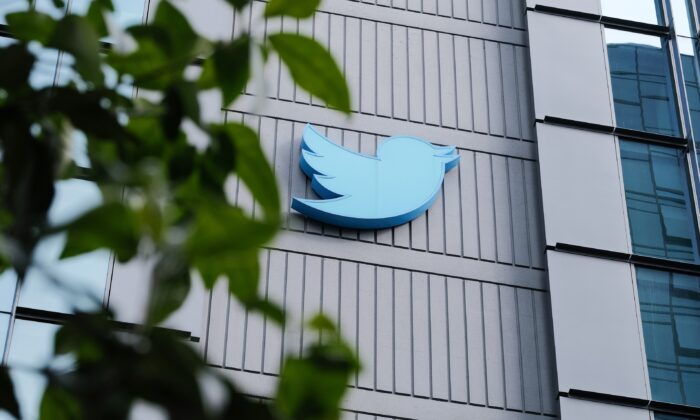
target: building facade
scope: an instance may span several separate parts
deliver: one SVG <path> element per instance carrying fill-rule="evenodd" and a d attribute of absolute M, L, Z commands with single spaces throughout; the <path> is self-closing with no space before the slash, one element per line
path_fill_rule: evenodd
<path fill-rule="evenodd" d="M 300 326 L 318 310 L 330 315 L 359 354 L 365 369 L 350 381 L 344 416 L 349 419 L 465 419 L 532 420 L 540 418 L 587 419 L 691 419 L 700 415 L 700 272 L 697 223 L 697 161 L 692 126 L 700 127 L 700 94 L 696 55 L 696 10 L 692 0 L 426 0 L 325 0 L 312 20 L 262 20 L 263 0 L 235 17 L 223 0 L 186 0 L 175 2 L 206 37 L 228 39 L 247 27 L 259 36 L 282 29 L 311 35 L 329 48 L 349 80 L 353 109 L 348 119 L 296 88 L 276 57 L 265 67 L 264 85 L 253 83 L 231 108 L 223 110 L 216 95 L 201 98 L 206 120 L 241 121 L 257 129 L 278 178 L 283 203 L 314 193 L 298 165 L 302 127 L 309 122 L 332 140 L 352 150 L 372 155 L 383 138 L 401 134 L 459 148 L 460 166 L 446 175 L 441 195 L 429 211 L 408 224 L 387 230 L 355 231 L 319 224 L 289 210 L 281 234 L 261 255 L 263 292 L 294 315 L 284 330 L 241 308 L 220 283 L 211 293 L 198 287 L 166 325 L 193 342 L 212 365 L 235 380 L 252 396 L 272 396 L 283 353 L 298 353 L 313 337 Z M 41 364 L 50 353 L 52 337 L 64 313 L 97 304 L 91 298 L 67 301 L 40 272 L 30 272 L 19 291 L 12 272 L 0 277 L 0 351 L 6 364 Z M 67 281 L 88 290 L 115 311 L 120 322 L 140 323 L 147 297 L 149 262 L 116 263 L 105 251 L 56 263 L 64 238 L 56 237 L 42 244 L 38 254 Z M 50 218 L 64 221 L 100 199 L 98 188 L 86 180 L 62 182 Z M 36 51 L 41 60 L 32 82 L 39 86 L 63 83 L 67 58 L 50 51 Z M 34 418 L 43 383 L 27 373 L 13 375 L 26 418 Z M 125 23 L 147 20 L 155 0 L 116 1 L 118 18 Z M 229 187 L 238 205 L 254 213 L 251 195 L 234 182 Z M 0 25 L 5 13 L 26 6 L 26 1 L 0 0 Z M 61 14 L 46 1 L 36 0 L 35 7 Z M 87 0 L 70 0 L 71 10 L 84 10 Z M 0 45 L 12 42 L 7 32 L 0 31 Z"/>

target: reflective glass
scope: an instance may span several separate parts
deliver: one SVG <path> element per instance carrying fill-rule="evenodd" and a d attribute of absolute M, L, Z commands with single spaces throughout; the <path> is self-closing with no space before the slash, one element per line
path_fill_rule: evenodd
<path fill-rule="evenodd" d="M 695 35 L 694 25 L 690 11 L 692 8 L 689 3 L 690 0 L 670 0 L 671 7 L 673 18 L 673 24 L 676 34 L 685 37 L 691 37 Z"/>
<path fill-rule="evenodd" d="M 612 88 L 617 126 L 620 127 L 672 136 L 680 136 L 680 129 L 675 92 L 668 51 L 667 41 L 655 36 L 645 35 L 605 28 L 605 34 L 610 65 Z"/>
<path fill-rule="evenodd" d="M 28 272 L 20 292 L 19 306 L 59 312 L 72 312 L 73 308 L 84 310 L 91 309 L 100 305 L 103 297 L 109 262 L 109 251 L 101 250 L 61 260 L 59 258 L 64 246 L 66 238 L 64 234 L 50 236 L 40 242 L 35 252 L 35 260 L 44 270 L 32 268 Z M 73 179 L 59 182 L 56 189 L 56 195 L 49 211 L 49 221 L 53 224 L 65 223 L 77 217 L 86 211 L 99 205 L 102 200 L 100 190 L 94 183 L 82 180 Z M 56 280 L 70 287 L 72 291 L 56 286 Z M 46 275 L 46 270 L 56 278 L 52 279 Z"/>
<path fill-rule="evenodd" d="M 678 404 L 700 406 L 700 277 L 636 267 L 637 283 L 649 375 L 653 400 Z"/>
<path fill-rule="evenodd" d="M 660 0 L 601 0 L 602 12 L 604 16 L 651 24 L 664 25 L 662 9 Z"/>
<path fill-rule="evenodd" d="M 698 261 L 695 223 L 689 191 L 685 155 L 682 151 L 672 148 L 621 140 L 620 145 L 624 186 L 633 250 L 636 254 L 687 261 Z"/>
<path fill-rule="evenodd" d="M 700 161 L 700 80 L 698 77 L 699 71 L 697 58 L 694 46 L 695 41 L 685 38 L 680 37 L 677 39 L 680 54 L 685 90 L 690 117 L 691 128 L 695 145 L 695 151 L 698 156 L 698 161 Z"/>
<path fill-rule="evenodd" d="M 29 2 L 26 0 L 0 0 L 0 24 L 7 24 L 5 16 L 8 14 L 19 11 L 26 10 L 28 7 Z"/>
<path fill-rule="evenodd" d="M 693 419 L 689 417 L 673 415 L 664 413 L 655 413 L 654 415 L 654 419 L 657 420 L 693 420 Z"/>
<path fill-rule="evenodd" d="M 59 326 L 51 324 L 22 320 L 15 320 L 11 345 L 7 359 L 9 367 L 43 368 L 50 364 L 53 352 L 53 340 Z M 11 375 L 23 419 L 33 420 L 38 418 L 39 405 L 47 381 L 43 375 L 35 373 L 28 369 L 11 369 Z"/>

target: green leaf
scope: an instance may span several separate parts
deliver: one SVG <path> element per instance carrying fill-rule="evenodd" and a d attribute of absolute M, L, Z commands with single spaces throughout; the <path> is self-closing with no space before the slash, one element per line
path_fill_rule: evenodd
<path fill-rule="evenodd" d="M 82 418 L 80 406 L 78 402 L 67 392 L 62 387 L 49 385 L 44 392 L 41 402 L 40 409 L 40 418 L 43 420 L 74 420 Z"/>
<path fill-rule="evenodd" d="M 139 232 L 139 223 L 133 211 L 121 203 L 108 203 L 86 213 L 74 221 L 68 224 L 67 229 L 68 238 L 64 249 L 61 258 L 67 258 L 104 248 L 114 251 L 119 261 L 124 262 L 130 260 L 136 253 L 140 237 Z"/>
<path fill-rule="evenodd" d="M 168 51 L 175 54 L 179 51 L 188 52 L 194 47 L 199 38 L 192 28 L 187 19 L 179 10 L 168 1 L 165 0 L 160 2 L 156 10 L 155 16 L 151 25 L 163 30 L 168 35 Z"/>
<path fill-rule="evenodd" d="M 307 18 L 313 15 L 321 2 L 321 0 L 270 0 L 265 9 L 265 17 L 282 16 L 289 16 L 299 18 Z"/>
<path fill-rule="evenodd" d="M 272 168 L 262 150 L 257 134 L 247 126 L 233 123 L 215 127 L 213 131 L 227 136 L 233 143 L 236 152 L 235 169 L 237 174 L 249 189 L 255 199 L 264 209 L 266 219 L 272 224 L 278 224 L 280 217 L 280 202 L 275 175 Z"/>
<path fill-rule="evenodd" d="M 0 66 L 0 87 L 9 91 L 16 89 L 22 86 L 27 86 L 29 77 L 35 62 L 35 56 L 28 52 L 24 45 L 20 44 L 14 44 L 0 50 L 0 62 L 5 63 L 13 63 L 13 66 Z"/>
<path fill-rule="evenodd" d="M 14 391 L 14 387 L 7 368 L 8 367 L 0 366 L 0 411 L 4 410 L 8 412 L 16 418 L 20 418 L 19 406 Z"/>
<path fill-rule="evenodd" d="M 104 17 L 104 13 L 110 11 L 114 11 L 114 7 L 111 0 L 93 0 L 90 5 L 86 14 L 86 17 L 91 24 L 95 27 L 100 37 L 105 37 L 109 35 L 108 28 Z"/>
<path fill-rule="evenodd" d="M 350 113 L 350 101 L 349 90 L 345 78 L 329 52 L 318 42 L 306 36 L 288 33 L 278 33 L 269 37 L 272 46 L 277 52 L 289 69 L 293 79 L 298 85 L 313 95 L 325 101 L 330 107 L 334 107 L 346 113 Z"/>
<path fill-rule="evenodd" d="M 8 14 L 6 18 L 10 31 L 16 38 L 26 42 L 33 41 L 37 41 L 42 44 L 47 44 L 51 38 L 56 27 L 56 22 L 51 16 L 33 10 L 29 11 Z"/>
<path fill-rule="evenodd" d="M 161 117 L 161 122 L 163 126 L 163 131 L 167 138 L 171 139 L 175 139 L 180 132 L 181 123 L 185 117 L 189 117 L 193 122 L 198 123 L 200 119 L 200 112 L 198 99 L 197 95 L 198 91 L 194 83 L 183 81 L 170 86 L 166 91 L 161 104 L 163 105 L 164 111 Z"/>
<path fill-rule="evenodd" d="M 103 74 L 101 68 L 101 63 L 99 35 L 87 18 L 75 15 L 66 15 L 56 26 L 56 28 L 47 45 L 48 46 L 68 52 L 75 58 L 75 68 L 85 81 L 94 83 L 96 85 L 102 85 L 103 81 Z"/>
<path fill-rule="evenodd" d="M 202 75 L 199 82 L 200 87 L 205 88 L 209 88 L 217 86 L 221 89 L 224 107 L 231 104 L 242 92 L 250 77 L 250 38 L 247 36 L 243 36 L 230 43 L 217 45 L 213 55 L 204 63 Z"/>
<path fill-rule="evenodd" d="M 152 272 L 152 278 L 153 282 L 151 286 L 148 320 L 149 324 L 158 324 L 164 321 L 176 310 L 182 305 L 189 293 L 191 283 L 189 265 L 186 259 L 180 252 L 174 251 L 166 251 L 159 259 Z"/>
<path fill-rule="evenodd" d="M 319 313 L 312 318 L 309 322 L 309 326 L 313 329 L 319 331 L 323 331 L 335 333 L 336 331 L 336 327 L 332 321 L 328 317 L 324 315 Z"/>
<path fill-rule="evenodd" d="M 317 344 L 309 348 L 304 358 L 292 358 L 285 361 L 279 382 L 276 403 L 278 408 L 287 418 L 311 420 L 327 420 L 339 418 L 341 401 L 348 388 L 347 384 L 350 376 L 360 368 L 355 356 L 348 346 L 338 339 L 328 344 Z"/>

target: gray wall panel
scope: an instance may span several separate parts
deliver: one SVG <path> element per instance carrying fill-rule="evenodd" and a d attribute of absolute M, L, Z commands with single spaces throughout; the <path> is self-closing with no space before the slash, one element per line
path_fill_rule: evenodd
<path fill-rule="evenodd" d="M 540 201 L 536 178 L 537 166 L 531 161 L 459 149 L 461 162 L 458 169 L 447 174 L 443 191 L 450 192 L 440 196 L 429 211 L 410 223 L 393 229 L 361 232 L 321 225 L 294 212 L 289 214 L 286 227 L 290 230 L 402 248 L 456 256 L 517 266 L 539 268 L 544 267 L 542 237 L 539 205 Z M 256 119 L 246 114 L 228 112 L 229 121 L 241 120 L 260 128 L 264 148 L 282 181 L 279 186 L 283 203 L 290 203 L 293 196 L 314 197 L 309 181 L 298 166 L 301 136 L 304 123 L 265 117 Z M 332 140 L 352 150 L 373 154 L 382 137 L 373 134 L 314 125 Z M 248 206 L 249 195 L 239 188 L 238 199 Z"/>
<path fill-rule="evenodd" d="M 563 420 L 578 420 L 601 419 L 630 420 L 653 420 L 653 414 L 648 410 L 622 406 L 575 399 L 562 397 L 561 400 L 561 415 Z"/>
<path fill-rule="evenodd" d="M 548 402 L 555 393 L 553 382 L 539 379 L 537 374 L 551 369 L 551 356 L 541 334 L 551 335 L 546 318 L 537 321 L 536 313 L 546 314 L 546 293 L 525 289 L 446 277 L 276 250 L 266 250 L 262 257 L 263 270 L 260 288 L 273 300 L 283 305 L 292 315 L 283 331 L 258 315 L 245 312 L 233 298 L 225 305 L 229 308 L 226 321 L 217 320 L 218 314 L 210 311 L 208 353 L 212 364 L 219 364 L 212 356 L 225 361 L 225 368 L 258 373 L 278 374 L 281 349 L 297 353 L 316 336 L 301 332 L 301 325 L 319 308 L 340 323 L 341 332 L 360 354 L 365 370 L 349 383 L 356 388 L 417 396 L 432 399 L 547 414 L 556 414 L 556 407 Z M 211 299 L 220 310 L 225 289 L 217 289 Z M 213 345 L 224 346 L 223 352 L 212 349 Z M 283 293 L 271 293 L 275 289 L 282 289 Z M 527 369 L 535 375 L 526 376 Z M 220 336 L 227 337 L 224 345 Z"/>

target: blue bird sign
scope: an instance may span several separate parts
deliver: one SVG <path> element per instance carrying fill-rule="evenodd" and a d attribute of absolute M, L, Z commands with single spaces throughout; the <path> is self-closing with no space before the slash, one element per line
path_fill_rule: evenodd
<path fill-rule="evenodd" d="M 454 146 L 443 147 L 434 145 L 424 140 L 411 137 L 390 137 L 378 146 L 376 157 L 350 151 L 330 141 L 307 124 L 303 136 L 300 166 L 303 171 L 312 181 L 312 188 L 321 200 L 293 198 L 292 208 L 308 217 L 328 224 L 355 229 L 375 229 L 388 228 L 406 223 L 414 219 L 430 208 L 439 193 L 446 172 L 458 165 L 459 159 Z"/>

